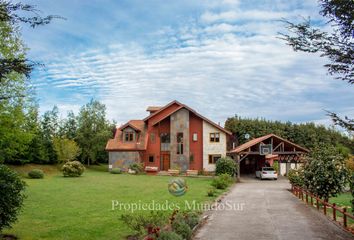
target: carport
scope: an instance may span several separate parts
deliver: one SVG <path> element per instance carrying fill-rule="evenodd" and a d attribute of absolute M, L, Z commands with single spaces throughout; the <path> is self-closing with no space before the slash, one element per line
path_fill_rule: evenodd
<path fill-rule="evenodd" d="M 238 172 L 237 176 L 238 178 L 243 174 L 255 174 L 255 171 L 267 165 L 273 165 L 273 161 L 278 161 L 279 165 L 279 170 L 278 174 L 283 175 L 287 174 L 290 169 L 297 169 L 302 162 L 304 155 L 308 153 L 309 150 L 294 143 L 290 141 L 280 137 L 274 134 L 269 134 L 267 135 L 253 139 L 235 148 L 228 152 L 228 155 L 234 159 L 238 165 Z"/>

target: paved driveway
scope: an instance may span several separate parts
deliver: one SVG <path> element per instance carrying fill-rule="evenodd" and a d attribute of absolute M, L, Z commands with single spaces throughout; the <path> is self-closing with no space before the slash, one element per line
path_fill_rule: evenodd
<path fill-rule="evenodd" d="M 197 232 L 195 239 L 207 240 L 208 239 L 240 239 L 245 240 L 274 239 L 294 239 L 298 240 L 307 239 L 326 239 L 330 240 L 345 239 L 354 239 L 354 237 L 341 229 L 315 210 L 307 206 L 291 194 L 287 189 L 290 187 L 286 179 L 278 179 L 277 181 L 267 180 L 262 181 L 251 178 L 248 178 L 237 184 L 223 200 L 222 203 L 236 203 L 236 210 L 223 210 L 212 211 L 207 223 Z M 237 210 L 237 207 L 239 207 L 244 203 L 243 210 Z"/>

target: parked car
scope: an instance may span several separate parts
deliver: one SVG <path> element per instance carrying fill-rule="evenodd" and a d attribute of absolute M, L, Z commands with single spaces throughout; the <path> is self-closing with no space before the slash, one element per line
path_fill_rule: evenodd
<path fill-rule="evenodd" d="M 260 178 L 260 180 L 267 179 L 273 179 L 277 180 L 278 175 L 274 168 L 270 167 L 264 167 L 260 170 L 256 171 L 256 178 Z"/>

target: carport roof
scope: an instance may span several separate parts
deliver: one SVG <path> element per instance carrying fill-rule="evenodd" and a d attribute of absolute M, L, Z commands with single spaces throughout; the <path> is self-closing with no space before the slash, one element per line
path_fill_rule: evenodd
<path fill-rule="evenodd" d="M 290 141 L 280 137 L 274 134 L 269 134 L 267 135 L 253 139 L 233 149 L 228 152 L 231 153 L 239 153 L 255 145 L 260 143 L 265 140 L 271 138 L 271 137 L 279 139 L 279 140 L 287 143 L 304 152 L 309 152 L 309 150 L 294 143 Z"/>

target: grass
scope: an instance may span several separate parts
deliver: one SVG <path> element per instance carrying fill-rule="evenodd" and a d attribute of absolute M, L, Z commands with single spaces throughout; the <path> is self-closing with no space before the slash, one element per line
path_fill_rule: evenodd
<path fill-rule="evenodd" d="M 351 204 L 352 197 L 351 193 L 347 192 L 345 193 L 340 194 L 336 197 L 333 197 L 329 199 L 329 202 L 333 204 L 334 202 L 338 207 L 342 207 L 340 208 L 346 207 L 348 212 L 353 215 Z M 352 228 L 354 228 L 354 219 L 348 218 L 348 225 Z M 333 212 L 331 208 L 329 208 L 327 212 L 327 216 L 328 214 L 331 218 L 333 216 Z M 344 215 L 338 212 L 337 213 L 337 217 L 341 222 Z"/>
<path fill-rule="evenodd" d="M 186 178 L 188 186 L 188 191 L 184 196 L 178 197 L 172 196 L 167 189 L 167 184 L 172 177 L 122 174 L 108 174 L 105 166 L 98 166 L 90 167 L 80 178 L 63 178 L 57 167 L 28 165 L 20 167 L 11 167 L 25 176 L 30 169 L 37 168 L 42 169 L 46 174 L 44 179 L 25 179 L 27 186 L 26 193 L 27 197 L 22 211 L 19 216 L 19 220 L 14 224 L 12 229 L 4 230 L 8 234 L 13 234 L 23 240 L 40 239 L 122 239 L 133 233 L 119 219 L 120 215 L 128 212 L 123 210 L 112 210 L 112 200 L 116 200 L 122 203 L 149 203 L 153 201 L 163 204 L 166 200 L 183 208 L 186 201 L 190 202 L 203 203 L 214 200 L 205 194 L 210 187 L 211 178 Z"/>
<path fill-rule="evenodd" d="M 347 207 L 349 212 L 350 210 L 351 212 L 351 203 L 352 197 L 351 193 L 347 192 L 345 193 L 340 194 L 336 197 L 333 197 L 329 199 L 330 204 L 331 203 L 335 203 L 337 206 L 342 207 Z"/>

